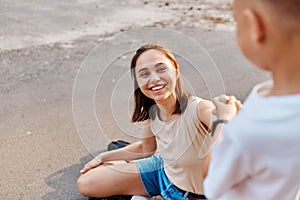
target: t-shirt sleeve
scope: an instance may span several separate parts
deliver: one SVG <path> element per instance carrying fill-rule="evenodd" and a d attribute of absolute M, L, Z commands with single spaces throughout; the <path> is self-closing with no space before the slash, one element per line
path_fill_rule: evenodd
<path fill-rule="evenodd" d="M 234 140 L 230 136 L 230 134 L 225 127 L 222 133 L 223 137 L 221 141 L 217 144 L 215 146 L 212 150 L 212 155 L 210 164 L 208 174 L 204 182 L 204 192 L 206 196 L 210 199 L 215 199 L 220 197 L 227 192 L 237 184 L 243 181 L 248 175 L 247 170 L 248 172 L 248 167 L 247 163 L 246 158 L 243 154 L 242 150 L 239 145 L 235 144 Z"/>

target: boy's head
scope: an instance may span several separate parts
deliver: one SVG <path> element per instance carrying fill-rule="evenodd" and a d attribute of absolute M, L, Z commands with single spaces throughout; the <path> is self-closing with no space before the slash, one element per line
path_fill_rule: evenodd
<path fill-rule="evenodd" d="M 237 40 L 245 56 L 261 69 L 269 70 L 270 65 L 278 58 L 279 51 L 283 52 L 290 48 L 291 46 L 300 45 L 300 25 L 299 21 L 300 17 L 300 0 L 234 0 L 234 14 L 237 25 Z"/>

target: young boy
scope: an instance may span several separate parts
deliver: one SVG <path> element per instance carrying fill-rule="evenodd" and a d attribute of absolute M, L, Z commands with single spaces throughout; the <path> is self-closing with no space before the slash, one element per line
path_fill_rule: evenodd
<path fill-rule="evenodd" d="M 212 150 L 212 159 L 209 167 L 209 171 L 204 183 L 205 195 L 210 199 L 227 199 L 231 200 L 250 199 L 296 199 L 299 194 L 300 182 L 300 20 L 300 0 L 234 0 L 234 13 L 237 24 L 237 40 L 244 55 L 260 69 L 270 71 L 273 80 L 257 85 L 246 100 L 244 106 L 233 120 L 225 126 L 222 135 L 222 139 Z M 225 102 L 215 98 L 218 118 L 231 118 L 230 114 L 226 115 L 219 112 L 225 108 L 230 111 L 234 107 L 230 101 Z M 222 128 L 223 124 L 219 123 L 218 128 Z"/>

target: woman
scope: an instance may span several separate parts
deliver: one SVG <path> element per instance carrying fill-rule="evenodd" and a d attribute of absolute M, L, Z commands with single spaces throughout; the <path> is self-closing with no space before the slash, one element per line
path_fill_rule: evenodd
<path fill-rule="evenodd" d="M 215 109 L 214 105 L 209 101 L 189 95 L 183 91 L 180 77 L 179 66 L 173 54 L 163 46 L 159 44 L 147 44 L 138 49 L 131 62 L 131 71 L 134 82 L 135 90 L 134 95 L 135 103 L 135 107 L 132 119 L 133 122 L 145 122 L 142 140 L 120 149 L 102 153 L 85 165 L 78 180 L 78 188 L 81 194 L 86 196 L 101 197 L 116 195 L 137 195 L 150 197 L 160 195 L 165 199 L 204 199 L 202 182 L 206 174 L 206 169 L 209 156 L 199 159 L 199 153 L 205 149 L 204 139 L 209 133 L 213 119 L 212 111 Z M 126 164 L 118 165 L 106 165 L 105 162 L 119 160 L 134 161 Z"/>

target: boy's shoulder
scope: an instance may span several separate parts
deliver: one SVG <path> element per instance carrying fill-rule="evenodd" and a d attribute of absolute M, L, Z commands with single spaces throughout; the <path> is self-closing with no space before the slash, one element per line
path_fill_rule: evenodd
<path fill-rule="evenodd" d="M 300 95 L 275 96 L 273 97 L 262 97 L 258 92 L 260 87 L 265 85 L 266 84 L 260 84 L 254 88 L 246 100 L 243 108 L 239 112 L 237 116 L 225 127 L 225 134 L 235 143 L 252 151 L 253 147 L 262 148 L 270 141 L 281 142 L 283 144 L 291 142 L 291 140 L 300 139 L 300 135 L 298 133 L 298 129 L 300 118 L 300 108 L 299 104 L 300 100 Z"/>

